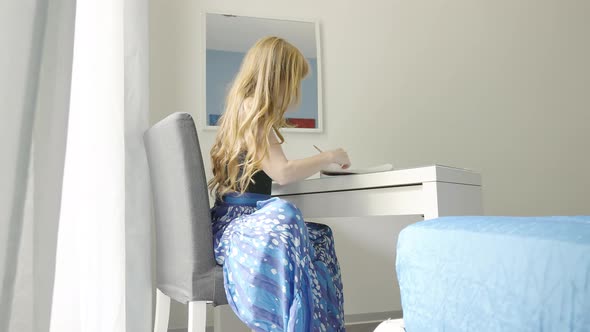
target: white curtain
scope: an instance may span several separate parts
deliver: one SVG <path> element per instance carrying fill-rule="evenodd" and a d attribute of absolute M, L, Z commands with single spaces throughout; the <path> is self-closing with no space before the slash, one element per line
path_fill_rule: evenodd
<path fill-rule="evenodd" d="M 152 292 L 153 288 L 152 273 L 152 219 L 151 196 L 148 165 L 143 140 L 143 134 L 149 127 L 149 16 L 149 0 L 124 0 L 124 9 L 125 100 L 125 202 L 126 276 L 126 332 L 152 331 Z"/>
<path fill-rule="evenodd" d="M 51 331 L 98 331 L 150 331 L 152 322 L 151 241 L 151 213 L 148 171 L 142 136 L 148 125 L 148 11 L 147 0 L 78 0 L 77 6 L 71 105 L 58 247 L 55 289 L 51 327 Z"/>
<path fill-rule="evenodd" d="M 142 135 L 148 124 L 148 89 L 147 0 L 19 0 L 0 2 L 0 70 L 0 250 L 0 332 L 55 331 L 149 331 L 151 327 L 151 214 L 149 184 Z"/>
<path fill-rule="evenodd" d="M 57 231 L 59 216 L 68 111 L 74 26 L 75 0 L 20 0 L 16 1 L 0 1 L 0 74 L 0 213 L 0 331 L 48 331 L 54 272 Z"/>

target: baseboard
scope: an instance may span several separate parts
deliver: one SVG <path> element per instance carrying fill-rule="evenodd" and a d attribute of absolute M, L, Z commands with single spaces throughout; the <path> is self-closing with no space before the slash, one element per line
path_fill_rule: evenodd
<path fill-rule="evenodd" d="M 395 311 L 379 312 L 371 313 L 355 314 L 345 315 L 346 326 L 353 325 L 369 323 L 380 322 L 384 321 L 388 319 L 395 319 L 403 317 L 403 313 L 400 309 L 399 311 Z"/>

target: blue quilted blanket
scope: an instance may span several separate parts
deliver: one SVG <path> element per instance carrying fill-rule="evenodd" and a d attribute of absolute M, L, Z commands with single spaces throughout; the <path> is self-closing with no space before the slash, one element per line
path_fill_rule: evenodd
<path fill-rule="evenodd" d="M 420 222 L 406 227 L 399 236 L 396 267 L 400 287 L 405 325 L 408 332 L 430 332 L 443 331 L 460 332 L 511 331 L 521 332 L 532 331 L 590 331 L 590 216 L 573 217 L 447 217 Z"/>

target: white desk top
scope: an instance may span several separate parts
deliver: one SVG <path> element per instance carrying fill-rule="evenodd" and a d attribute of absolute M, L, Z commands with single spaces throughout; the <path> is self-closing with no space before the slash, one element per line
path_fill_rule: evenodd
<path fill-rule="evenodd" d="M 473 171 L 457 168 L 439 165 L 428 166 L 406 169 L 402 169 L 385 172 L 366 174 L 336 176 L 311 179 L 283 186 L 273 183 L 272 190 L 272 195 L 276 196 L 295 195 L 328 192 L 343 191 L 378 188 L 420 185 L 426 182 L 443 182 L 477 186 L 481 186 L 481 175 Z"/>

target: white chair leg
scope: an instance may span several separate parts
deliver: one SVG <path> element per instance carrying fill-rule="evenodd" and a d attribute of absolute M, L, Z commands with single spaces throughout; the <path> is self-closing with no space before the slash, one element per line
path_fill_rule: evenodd
<path fill-rule="evenodd" d="M 188 332 L 206 332 L 207 318 L 206 320 L 207 308 L 207 301 L 193 301 L 189 302 L 188 311 L 189 318 L 188 325 Z"/>
<path fill-rule="evenodd" d="M 156 306 L 155 313 L 154 332 L 167 332 L 168 328 L 170 309 L 170 297 L 169 297 L 163 293 L 157 288 L 156 295 Z"/>

